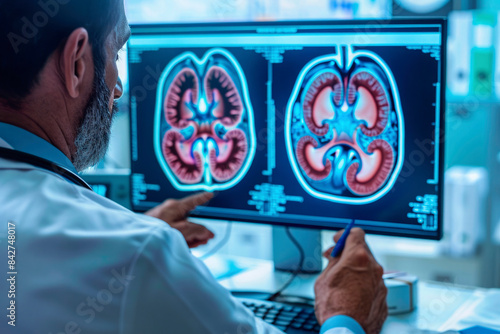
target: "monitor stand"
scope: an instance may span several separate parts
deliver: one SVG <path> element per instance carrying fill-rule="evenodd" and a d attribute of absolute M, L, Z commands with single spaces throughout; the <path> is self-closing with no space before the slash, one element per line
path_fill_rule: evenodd
<path fill-rule="evenodd" d="M 305 255 L 303 264 L 300 273 L 319 273 L 322 269 L 321 233 L 321 231 L 317 230 L 302 228 L 290 228 L 290 232 L 301 246 Z M 285 227 L 279 226 L 273 226 L 273 230 L 272 234 L 273 240 L 273 257 L 275 270 L 284 271 L 295 271 L 299 265 L 300 257 L 300 253 L 296 246 L 290 239 L 286 232 Z"/>

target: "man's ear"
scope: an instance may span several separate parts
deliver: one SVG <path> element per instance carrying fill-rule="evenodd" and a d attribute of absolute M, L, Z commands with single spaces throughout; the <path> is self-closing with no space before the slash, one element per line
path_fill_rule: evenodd
<path fill-rule="evenodd" d="M 72 98 L 76 98 L 80 95 L 83 85 L 84 77 L 89 68 L 91 68 L 91 63 L 92 57 L 88 57 L 88 53 L 93 54 L 89 42 L 89 38 L 87 30 L 83 28 L 79 28 L 74 30 L 68 38 L 62 50 L 61 59 L 61 69 L 65 87 L 68 93 Z"/>

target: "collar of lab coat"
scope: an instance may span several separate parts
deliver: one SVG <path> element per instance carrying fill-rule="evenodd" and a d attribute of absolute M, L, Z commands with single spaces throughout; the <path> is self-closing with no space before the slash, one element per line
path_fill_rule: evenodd
<path fill-rule="evenodd" d="M 0 146 L 9 148 L 40 157 L 58 164 L 76 173 L 76 169 L 69 159 L 57 148 L 45 140 L 35 135 L 30 132 L 16 126 L 0 122 Z"/>

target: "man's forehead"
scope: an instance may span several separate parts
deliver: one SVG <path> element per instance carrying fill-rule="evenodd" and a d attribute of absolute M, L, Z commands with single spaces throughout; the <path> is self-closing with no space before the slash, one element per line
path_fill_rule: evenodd
<path fill-rule="evenodd" d="M 128 22 L 125 15 L 121 15 L 119 20 L 116 26 L 113 30 L 113 33 L 117 47 L 120 48 L 126 43 L 130 36 L 131 32 Z"/>
<path fill-rule="evenodd" d="M 117 26 L 121 33 L 121 36 L 126 38 L 127 40 L 130 35 L 130 29 L 129 25 L 125 12 L 125 7 L 123 3 L 123 5 L 121 8 L 119 17 L 118 21 Z"/>

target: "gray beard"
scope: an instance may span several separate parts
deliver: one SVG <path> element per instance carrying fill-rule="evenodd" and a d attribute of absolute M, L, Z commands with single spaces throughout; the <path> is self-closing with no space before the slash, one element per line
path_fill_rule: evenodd
<path fill-rule="evenodd" d="M 112 115 L 109 110 L 109 100 L 111 93 L 104 80 L 104 75 L 100 75 L 96 73 L 93 92 L 90 97 L 85 110 L 83 119 L 80 125 L 74 142 L 76 150 L 72 160 L 77 171 L 80 172 L 99 163 L 104 157 L 107 151 L 110 139 L 110 135 L 113 118 L 117 110 L 117 106 L 114 102 Z"/>

